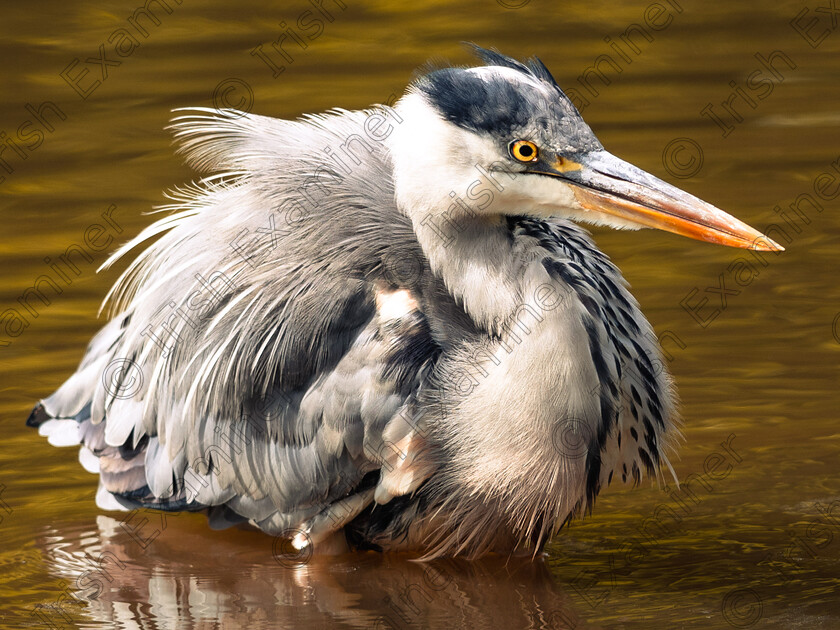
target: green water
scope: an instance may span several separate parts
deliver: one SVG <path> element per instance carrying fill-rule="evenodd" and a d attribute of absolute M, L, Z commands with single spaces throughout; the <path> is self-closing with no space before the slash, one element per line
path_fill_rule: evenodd
<path fill-rule="evenodd" d="M 324 2 L 322 9 L 298 0 L 281 7 L 257 2 L 169 1 L 170 14 L 155 5 L 157 20 L 131 19 L 139 1 L 46 1 L 0 8 L 0 143 L 0 216 L 3 220 L 0 351 L 2 433 L 0 463 L 0 626 L 160 628 L 301 627 L 404 628 L 835 628 L 840 626 L 840 431 L 837 426 L 840 293 L 837 288 L 840 156 L 840 31 L 817 1 L 767 3 L 551 3 L 546 0 L 439 2 Z M 74 369 L 88 340 L 101 324 L 95 311 L 117 272 L 94 273 L 109 251 L 153 220 L 142 213 L 163 200 L 161 191 L 195 177 L 175 156 L 165 126 L 175 106 L 238 105 L 261 114 L 287 118 L 332 107 L 358 108 L 399 95 L 415 68 L 436 57 L 467 64 L 462 39 L 497 47 L 511 55 L 539 55 L 582 107 L 584 115 L 609 150 L 762 228 L 774 223 L 784 231 L 772 234 L 788 251 L 762 258 L 661 233 L 596 231 L 597 242 L 620 266 L 666 347 L 683 402 L 685 439 L 675 466 L 683 491 L 649 486 L 603 492 L 593 514 L 557 535 L 544 562 L 441 563 L 427 568 L 398 558 L 365 554 L 287 567 L 273 559 L 271 538 L 252 532 L 211 532 L 201 516 L 120 515 L 102 513 L 94 506 L 95 479 L 78 465 L 75 449 L 55 449 L 22 424 L 33 402 L 53 391 Z M 17 298 L 44 275 L 62 290 L 32 315 Z M 78 273 L 62 281 L 52 266 L 70 248 Z M 286 32 L 285 59 L 267 44 Z M 610 84 L 587 71 L 596 61 Z"/>

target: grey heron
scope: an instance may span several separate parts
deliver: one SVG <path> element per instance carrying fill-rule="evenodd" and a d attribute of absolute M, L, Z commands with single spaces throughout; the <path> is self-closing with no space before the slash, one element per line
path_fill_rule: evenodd
<path fill-rule="evenodd" d="M 656 228 L 710 242 L 765 251 L 783 249 L 745 223 L 608 153 L 540 60 L 520 62 L 494 51 L 475 48 L 484 66 L 438 68 L 417 78 L 397 104 L 360 111 L 335 110 L 290 121 L 229 110 L 187 109 L 174 118 L 173 130 L 189 163 L 207 176 L 170 194 L 169 213 L 121 248 L 107 264 L 157 236 L 126 268 L 108 295 L 114 316 L 92 340 L 77 371 L 56 393 L 38 403 L 28 421 L 55 445 L 81 445 L 80 462 L 100 477 L 96 503 L 103 509 L 149 508 L 206 512 L 213 528 L 245 523 L 290 540 L 295 550 L 379 549 L 438 555 L 535 552 L 572 517 L 592 508 L 599 491 L 616 479 L 629 484 L 663 473 L 678 430 L 675 394 L 655 336 L 621 274 L 576 222 L 626 229 Z"/>

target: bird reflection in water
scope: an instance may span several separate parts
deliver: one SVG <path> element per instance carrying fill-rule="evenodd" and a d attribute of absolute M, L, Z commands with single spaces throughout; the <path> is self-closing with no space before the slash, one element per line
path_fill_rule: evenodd
<path fill-rule="evenodd" d="M 233 529 L 221 535 L 207 530 L 201 518 L 185 515 L 163 519 L 159 513 L 140 511 L 129 521 L 98 515 L 95 528 L 64 526 L 44 532 L 38 540 L 50 572 L 67 585 L 61 595 L 35 609 L 33 617 L 53 628 L 93 623 L 122 628 L 260 628 L 310 628 L 333 627 L 389 629 L 418 628 L 591 628 L 579 618 L 569 597 L 554 583 L 546 564 L 528 556 L 507 558 L 491 555 L 477 561 L 442 559 L 420 563 L 402 555 L 369 553 L 330 557 L 288 555 L 262 533 Z"/>

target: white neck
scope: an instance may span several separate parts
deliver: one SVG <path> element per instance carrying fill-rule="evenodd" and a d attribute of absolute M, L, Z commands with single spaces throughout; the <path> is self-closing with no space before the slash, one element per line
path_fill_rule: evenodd
<path fill-rule="evenodd" d="M 434 220 L 433 215 L 427 215 L 419 224 L 415 222 L 415 232 L 435 274 L 441 278 L 450 292 L 479 326 L 498 334 L 500 322 L 507 319 L 522 301 L 523 290 L 522 279 L 524 261 L 512 245 L 503 217 L 480 217 L 459 219 L 458 224 Z"/>

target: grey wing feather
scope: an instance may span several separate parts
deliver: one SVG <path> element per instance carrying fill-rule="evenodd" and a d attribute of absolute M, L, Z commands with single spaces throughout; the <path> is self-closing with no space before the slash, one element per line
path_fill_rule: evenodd
<path fill-rule="evenodd" d="M 198 110 L 175 120 L 174 128 L 191 163 L 200 169 L 227 170 L 172 194 L 171 215 L 151 226 L 115 254 L 116 259 L 151 237 L 160 237 L 128 265 L 109 296 L 119 313 L 92 341 L 77 373 L 34 411 L 29 421 L 61 444 L 83 443 L 81 461 L 100 472 L 99 504 L 110 507 L 146 505 L 169 509 L 210 509 L 211 520 L 218 526 L 245 518 L 273 533 L 317 516 L 328 505 L 350 494 L 394 454 L 386 448 L 385 429 L 422 383 L 440 348 L 420 305 L 432 278 L 408 220 L 395 208 L 387 153 L 370 138 L 364 169 L 322 172 L 324 146 L 338 150 L 362 131 L 369 112 L 338 112 L 294 122 Z M 431 466 L 415 466 L 411 483 L 391 477 L 378 499 L 386 502 L 397 488 L 415 488 L 419 472 L 430 474 Z M 418 272 L 406 280 L 391 273 L 390 262 L 408 260 Z M 388 434 L 406 440 L 413 428 L 393 426 Z M 382 312 L 382 300 L 396 299 L 403 310 Z M 326 178 L 313 190 L 300 185 L 314 177 Z"/>

